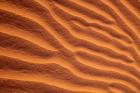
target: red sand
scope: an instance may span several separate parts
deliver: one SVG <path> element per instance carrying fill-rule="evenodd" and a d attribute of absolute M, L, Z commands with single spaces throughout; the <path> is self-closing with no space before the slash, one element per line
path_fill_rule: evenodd
<path fill-rule="evenodd" d="M 0 0 L 0 93 L 140 93 L 140 0 Z"/>

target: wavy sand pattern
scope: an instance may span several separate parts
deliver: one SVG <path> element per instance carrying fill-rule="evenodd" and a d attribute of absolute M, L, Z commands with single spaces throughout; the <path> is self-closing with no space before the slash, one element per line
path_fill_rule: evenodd
<path fill-rule="evenodd" d="M 0 93 L 140 93 L 140 0 L 0 0 Z"/>

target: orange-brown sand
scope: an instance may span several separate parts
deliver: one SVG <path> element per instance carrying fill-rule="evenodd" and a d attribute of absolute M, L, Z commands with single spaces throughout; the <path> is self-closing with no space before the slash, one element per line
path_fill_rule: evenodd
<path fill-rule="evenodd" d="M 0 93 L 140 93 L 140 0 L 0 0 Z"/>

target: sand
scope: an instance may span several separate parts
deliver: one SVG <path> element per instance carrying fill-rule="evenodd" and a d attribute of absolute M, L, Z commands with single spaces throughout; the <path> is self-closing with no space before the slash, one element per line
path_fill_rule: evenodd
<path fill-rule="evenodd" d="M 140 0 L 0 0 L 0 93 L 140 93 Z"/>

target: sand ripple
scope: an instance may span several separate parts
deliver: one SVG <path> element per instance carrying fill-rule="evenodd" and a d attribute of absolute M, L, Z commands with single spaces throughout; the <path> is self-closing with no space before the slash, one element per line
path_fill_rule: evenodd
<path fill-rule="evenodd" d="M 139 0 L 0 0 L 0 93 L 140 93 L 140 25 L 140 4 Z"/>

